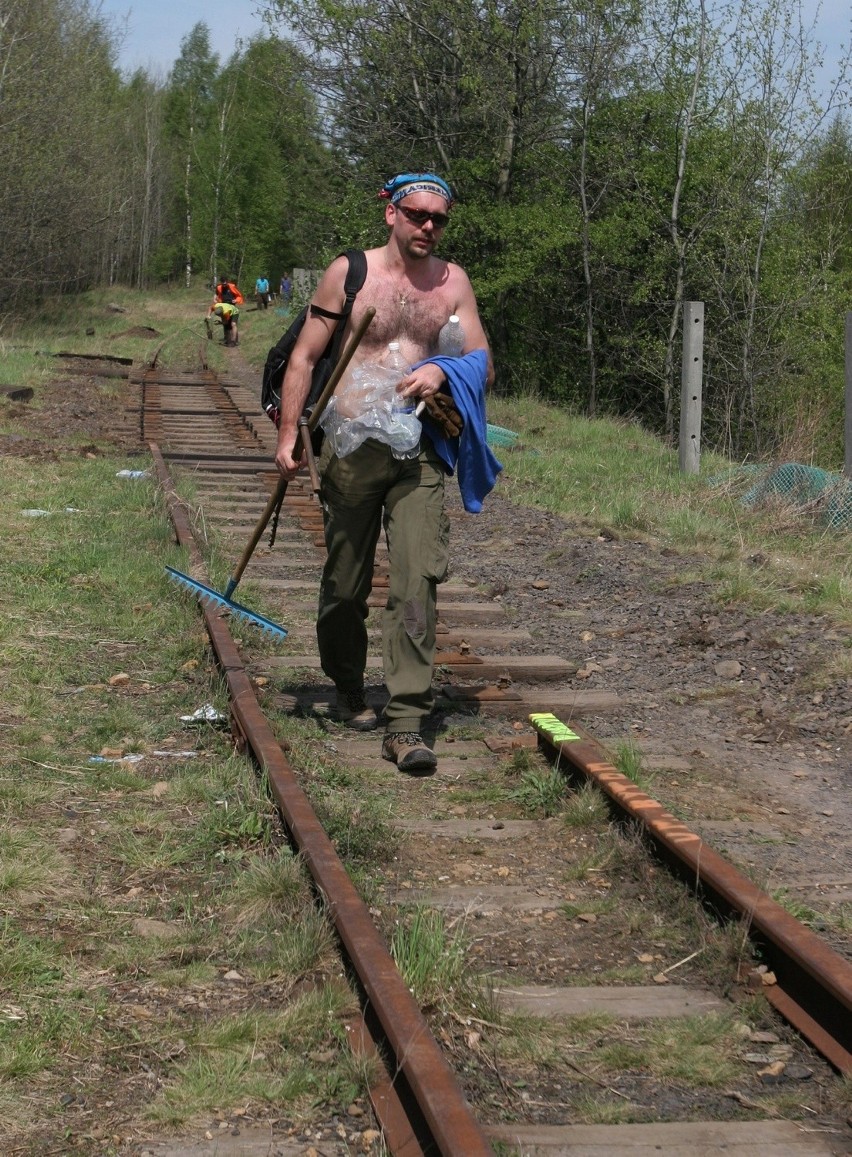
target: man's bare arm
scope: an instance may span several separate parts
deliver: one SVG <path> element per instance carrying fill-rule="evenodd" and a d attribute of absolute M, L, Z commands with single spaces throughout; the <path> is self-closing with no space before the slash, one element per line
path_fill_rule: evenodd
<path fill-rule="evenodd" d="M 303 452 L 298 437 L 298 421 L 303 412 L 309 393 L 314 367 L 324 351 L 333 333 L 336 323 L 333 319 L 311 315 L 310 310 L 292 352 L 281 388 L 281 417 L 276 458 L 278 469 L 287 477 L 292 478 L 303 463 Z M 345 298 L 344 283 L 348 262 L 345 257 L 334 260 L 323 275 L 311 303 L 332 313 L 340 312 Z"/>
<path fill-rule="evenodd" d="M 492 385 L 494 378 L 494 370 L 492 356 L 488 340 L 481 322 L 473 289 L 467 274 L 459 268 L 460 278 L 458 299 L 456 309 L 465 338 L 463 353 L 468 353 L 480 348 L 486 351 L 488 363 L 487 374 L 487 386 Z"/>

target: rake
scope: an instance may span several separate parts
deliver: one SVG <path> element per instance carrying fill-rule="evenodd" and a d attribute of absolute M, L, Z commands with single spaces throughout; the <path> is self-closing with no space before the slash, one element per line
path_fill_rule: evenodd
<path fill-rule="evenodd" d="M 235 616 L 258 628 L 270 639 L 283 640 L 287 634 L 286 629 L 260 614 L 233 600 L 232 596 L 261 537 L 273 513 L 281 507 L 288 487 L 288 480 L 282 477 L 266 506 L 223 593 L 168 566 L 164 567 L 168 577 L 183 589 L 190 592 L 204 604 Z M 351 336 L 321 394 L 308 417 L 302 417 L 298 424 L 306 455 L 314 494 L 319 492 L 319 477 L 311 441 L 311 435 L 375 314 L 375 308 L 369 307 Z"/>

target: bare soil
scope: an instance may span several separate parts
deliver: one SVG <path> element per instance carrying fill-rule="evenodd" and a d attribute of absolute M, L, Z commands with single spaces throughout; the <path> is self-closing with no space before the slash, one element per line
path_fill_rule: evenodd
<path fill-rule="evenodd" d="M 819 616 L 750 611 L 746 606 L 720 604 L 710 582 L 682 580 L 685 572 L 697 571 L 696 561 L 649 541 L 623 538 L 608 528 L 591 534 L 545 512 L 515 507 L 496 493 L 479 516 L 460 516 L 454 572 L 489 589 L 535 635 L 535 648 L 578 661 L 577 686 L 617 692 L 622 708 L 579 721 L 611 749 L 630 742 L 643 753 L 652 795 L 738 863 L 763 889 L 783 892 L 783 901 L 810 907 L 828 918 L 812 921 L 841 951 L 848 953 L 852 895 L 852 847 L 848 838 L 852 816 L 852 680 L 824 677 L 829 662 L 850 644 L 850 631 Z"/>

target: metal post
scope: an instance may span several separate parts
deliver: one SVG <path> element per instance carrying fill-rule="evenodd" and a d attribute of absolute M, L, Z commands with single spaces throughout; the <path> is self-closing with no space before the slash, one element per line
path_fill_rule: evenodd
<path fill-rule="evenodd" d="M 683 343 L 679 445 L 679 467 L 682 473 L 698 474 L 700 469 L 703 366 L 704 302 L 685 302 L 683 308 Z"/>
<path fill-rule="evenodd" d="M 847 478 L 852 478 L 852 312 L 846 312 L 845 337 L 845 444 L 844 473 Z"/>

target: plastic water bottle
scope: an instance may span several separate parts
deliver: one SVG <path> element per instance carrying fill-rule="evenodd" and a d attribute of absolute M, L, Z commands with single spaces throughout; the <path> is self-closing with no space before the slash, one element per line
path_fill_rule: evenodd
<path fill-rule="evenodd" d="M 395 424 L 398 428 L 397 436 L 391 442 L 394 457 L 400 460 L 413 459 L 419 455 L 419 439 L 420 423 L 415 414 L 415 404 L 412 399 L 403 397 L 396 392 L 392 405 L 392 415 L 397 420 Z M 399 342 L 394 341 L 389 343 L 384 363 L 387 368 L 399 373 L 399 381 L 411 371 L 401 351 Z"/>
<path fill-rule="evenodd" d="M 461 356 L 464 347 L 465 335 L 458 316 L 453 314 L 440 330 L 438 338 L 438 351 L 440 355 L 453 357 Z"/>
<path fill-rule="evenodd" d="M 388 346 L 388 350 L 384 360 L 385 366 L 389 369 L 398 371 L 400 378 L 408 374 L 410 370 L 410 366 L 406 362 L 404 357 L 401 352 L 400 343 L 396 341 L 391 341 Z"/>
<path fill-rule="evenodd" d="M 401 352 L 400 343 L 396 341 L 391 341 L 388 346 L 388 351 L 383 362 L 387 368 L 399 374 L 399 381 L 410 372 L 410 368 Z M 392 408 L 395 413 L 411 413 L 414 409 L 414 403 L 409 398 L 404 398 L 396 392 Z"/>

